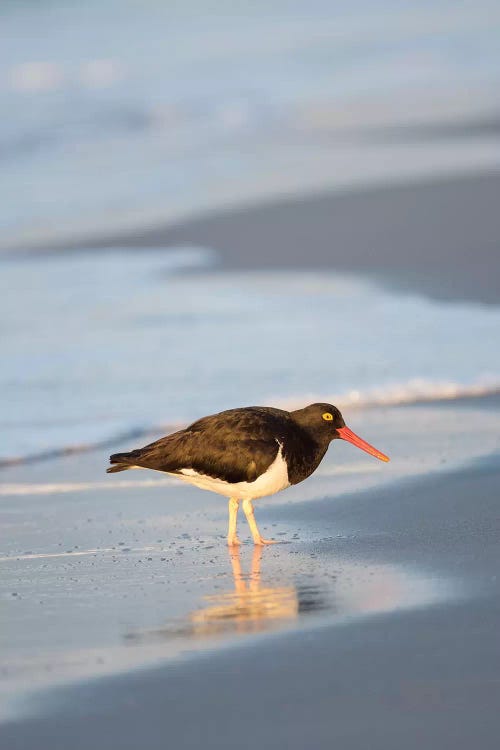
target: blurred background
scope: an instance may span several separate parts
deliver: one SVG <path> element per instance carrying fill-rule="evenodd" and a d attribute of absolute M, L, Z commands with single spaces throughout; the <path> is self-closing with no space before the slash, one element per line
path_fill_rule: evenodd
<path fill-rule="evenodd" d="M 307 717 L 296 737 L 304 737 L 318 705 L 329 711 L 325 725 L 352 717 L 358 743 L 361 716 L 376 718 L 375 736 L 400 684 L 407 690 L 413 655 L 415 696 L 428 684 L 432 701 L 426 714 L 396 708 L 417 738 L 440 720 L 461 739 L 492 724 L 486 712 L 470 724 L 464 702 L 489 710 L 498 630 L 496 598 L 489 623 L 484 608 L 424 622 L 421 609 L 411 629 L 400 610 L 496 586 L 496 477 L 486 465 L 484 482 L 476 469 L 481 457 L 498 454 L 500 373 L 500 3 L 496 0 L 266 0 L 3 0 L 0 6 L 0 474 L 3 641 L 0 698 L 64 680 L 122 671 L 205 646 L 224 624 L 219 645 L 242 633 L 303 627 L 303 615 L 330 623 L 397 609 L 401 632 L 378 623 L 388 642 L 369 634 L 374 653 L 348 645 L 348 668 L 338 670 L 346 640 L 329 634 L 312 662 L 307 638 L 302 675 L 293 654 L 289 685 L 307 685 L 308 700 L 288 713 Z M 384 465 L 338 439 L 312 478 L 257 508 L 265 535 L 292 542 L 265 552 L 260 590 L 260 560 L 228 558 L 225 544 L 226 504 L 222 498 L 145 471 L 105 476 L 108 454 L 138 447 L 206 414 L 251 403 L 295 408 L 318 400 L 335 403 L 353 429 L 392 458 Z M 147 691 L 134 689 L 118 721 L 125 728 L 116 746 L 130 746 L 144 722 L 128 730 Z M 337 701 L 332 674 L 356 701 L 352 713 L 316 699 L 315 686 L 325 684 Z M 160 742 L 186 714 L 155 699 L 176 692 L 160 688 L 150 705 L 161 707 Z M 254 696 L 267 696 L 233 668 L 218 673 L 239 701 L 243 682 Z M 436 664 L 455 714 L 434 710 Z M 377 709 L 359 710 L 359 673 Z M 212 685 L 216 669 L 204 674 L 201 667 L 193 684 Z M 426 475 L 459 466 L 462 473 L 437 480 Z M 103 728 L 93 719 L 70 740 Z M 417 488 L 394 480 L 425 475 Z M 248 736 L 270 725 L 253 721 Z M 378 664 L 382 664 L 389 692 L 385 695 Z M 331 663 L 325 683 L 315 679 Z M 195 704 L 210 707 L 209 693 Z"/>
<path fill-rule="evenodd" d="M 334 398 L 342 404 L 388 403 L 496 390 L 499 382 L 500 358 L 491 343 L 499 324 L 491 265 L 498 250 L 496 174 L 499 166 L 500 7 L 497 2 L 325 1 L 255 1 L 91 0 L 4 0 L 0 9 L 0 165 L 0 245 L 3 354 L 0 456 L 7 460 L 113 439 L 191 420 L 205 412 L 250 403 L 300 404 L 314 398 Z"/>
<path fill-rule="evenodd" d="M 371 180 L 434 169 L 463 168 L 487 159 L 489 139 L 498 132 L 498 88 L 500 72 L 499 7 L 495 1 L 420 3 L 390 0 L 341 2 L 279 0 L 275 2 L 139 0 L 90 0 L 84 4 L 65 0 L 3 0 L 1 11 L 0 104 L 3 115 L 0 127 L 3 192 L 1 222 L 3 245 L 44 239 L 132 225 L 284 191 Z M 389 134 L 401 140 L 440 140 L 432 154 L 401 147 L 404 157 L 388 164 L 385 152 Z M 474 144 L 465 138 L 467 127 L 475 128 Z"/>

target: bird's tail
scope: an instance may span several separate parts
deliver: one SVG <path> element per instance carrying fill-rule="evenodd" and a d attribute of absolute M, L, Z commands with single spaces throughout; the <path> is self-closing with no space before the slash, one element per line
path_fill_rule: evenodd
<path fill-rule="evenodd" d="M 114 464 L 108 468 L 107 467 L 106 473 L 113 473 L 123 471 L 130 469 L 134 467 L 131 461 L 131 453 L 120 453 L 111 455 L 109 459 L 111 464 Z"/>

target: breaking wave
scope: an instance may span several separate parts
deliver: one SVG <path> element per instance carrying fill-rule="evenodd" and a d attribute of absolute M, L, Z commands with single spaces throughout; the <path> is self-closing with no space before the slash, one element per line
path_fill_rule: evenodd
<path fill-rule="evenodd" d="M 341 408 L 367 408 L 381 406 L 397 406 L 448 400 L 448 401 L 473 398 L 479 398 L 500 393 L 500 379 L 494 378 L 479 379 L 475 382 L 470 384 L 462 384 L 451 381 L 430 381 L 423 379 L 417 378 L 411 380 L 406 383 L 394 384 L 362 390 L 355 389 L 343 392 L 330 394 L 309 394 L 305 397 L 291 397 L 275 403 L 281 407 L 289 410 L 299 408 L 305 403 L 311 403 L 317 401 L 323 401 L 334 404 Z"/>
<path fill-rule="evenodd" d="M 424 379 L 412 379 L 406 383 L 394 384 L 366 389 L 326 394 L 312 393 L 280 399 L 269 399 L 267 404 L 288 410 L 292 410 L 314 402 L 325 402 L 332 403 L 343 409 L 366 409 L 387 406 L 391 407 L 430 403 L 441 401 L 457 401 L 467 399 L 477 399 L 500 394 L 500 378 L 481 378 L 471 384 L 462 384 L 451 381 L 428 381 Z M 165 424 L 151 425 L 119 432 L 101 440 L 75 444 L 70 444 L 24 455 L 0 458 L 0 469 L 25 464 L 56 459 L 67 456 L 101 450 L 142 438 L 154 439 L 162 435 L 186 426 L 187 421 Z M 141 480 L 139 484 L 161 483 L 166 480 Z M 68 488 L 64 487 L 60 491 L 70 491 L 75 488 L 68 484 Z"/>

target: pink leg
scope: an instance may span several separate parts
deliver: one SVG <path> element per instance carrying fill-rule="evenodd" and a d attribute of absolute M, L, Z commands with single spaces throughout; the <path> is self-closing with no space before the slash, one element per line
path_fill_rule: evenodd
<path fill-rule="evenodd" d="M 229 519 L 227 540 L 228 546 L 240 545 L 241 543 L 237 536 L 237 517 L 239 506 L 239 501 L 235 498 L 230 498 L 228 503 L 229 515 Z"/>
<path fill-rule="evenodd" d="M 277 543 L 277 540 L 268 540 L 261 537 L 255 518 L 253 506 L 251 499 L 244 499 L 242 505 L 253 538 L 254 544 L 258 546 Z"/>

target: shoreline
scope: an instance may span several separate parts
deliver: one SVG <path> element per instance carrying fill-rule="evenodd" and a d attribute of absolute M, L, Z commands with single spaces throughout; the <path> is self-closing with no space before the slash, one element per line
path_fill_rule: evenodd
<path fill-rule="evenodd" d="M 497 207 L 497 197 L 500 192 L 500 172 L 493 168 L 479 173 L 408 180 L 402 183 L 361 186 L 344 191 L 327 191 L 280 198 L 213 212 L 163 226 L 114 233 L 112 237 L 96 236 L 84 242 L 57 244 L 24 251 L 29 257 L 68 250 L 102 251 L 112 248 L 131 249 L 200 246 L 214 250 L 218 257 L 220 270 L 324 270 L 328 269 L 367 276 L 380 283 L 446 301 L 458 300 L 494 304 L 500 304 L 500 255 L 497 250 L 500 233 L 500 214 Z M 23 250 L 4 256 L 17 257 Z"/>
<path fill-rule="evenodd" d="M 23 466 L 54 461 L 77 455 L 105 451 L 126 441 L 146 439 L 155 440 L 159 434 L 171 432 L 187 427 L 186 423 L 165 424 L 145 426 L 141 428 L 131 428 L 127 431 L 118 433 L 93 442 L 66 445 L 19 456 L 0 456 L 0 481 L 3 471 Z M 434 406 L 438 407 L 446 405 L 452 407 L 459 404 L 466 408 L 489 404 L 496 410 L 500 405 L 500 387 L 493 384 L 489 386 L 480 386 L 464 387 L 458 395 L 415 396 L 406 400 L 374 400 L 359 404 L 355 402 L 346 404 L 337 400 L 338 408 L 348 408 L 351 412 L 356 412 L 384 408 L 423 406 Z M 277 408 L 290 408 L 282 405 Z M 0 496 L 2 487 L 0 482 Z"/>
<path fill-rule="evenodd" d="M 240 746 L 249 747 L 265 739 L 276 747 L 302 748 L 306 731 L 316 738 L 315 747 L 326 749 L 334 741 L 349 749 L 365 745 L 371 737 L 372 747 L 398 747 L 404 735 L 405 747 L 418 748 L 424 738 L 439 738 L 443 747 L 453 739 L 460 748 L 470 747 L 471 732 L 483 729 L 481 748 L 495 747 L 500 724 L 494 705 L 498 694 L 498 579 L 490 575 L 499 563 L 496 493 L 500 472 L 497 455 L 448 473 L 421 477 L 395 485 L 342 496 L 333 503 L 327 499 L 301 504 L 287 511 L 293 525 L 307 520 L 314 509 L 314 524 L 334 523 L 341 534 L 332 540 L 305 541 L 310 555 L 328 560 L 332 554 L 369 565 L 394 564 L 404 570 L 423 569 L 434 585 L 441 579 L 460 586 L 455 595 L 405 609 L 395 608 L 350 621 L 308 627 L 306 619 L 300 629 L 204 652 L 155 666 L 51 690 L 32 705 L 36 713 L 0 725 L 0 738 L 11 748 L 63 749 L 73 737 L 74 748 L 98 747 L 105 731 L 108 741 L 125 748 L 137 748 L 139 740 L 150 748 L 163 747 L 165 737 L 184 747 L 199 747 L 200 731 L 210 747 L 232 747 L 239 736 Z M 388 722 L 379 741 L 375 727 L 385 713 Z M 261 719 L 255 736 L 254 711 Z M 242 704 L 253 707 L 249 714 L 241 709 Z M 284 710 L 288 721 L 278 721 Z M 194 710 L 196 721 L 188 720 Z M 272 507 L 265 514 L 273 518 Z"/>

